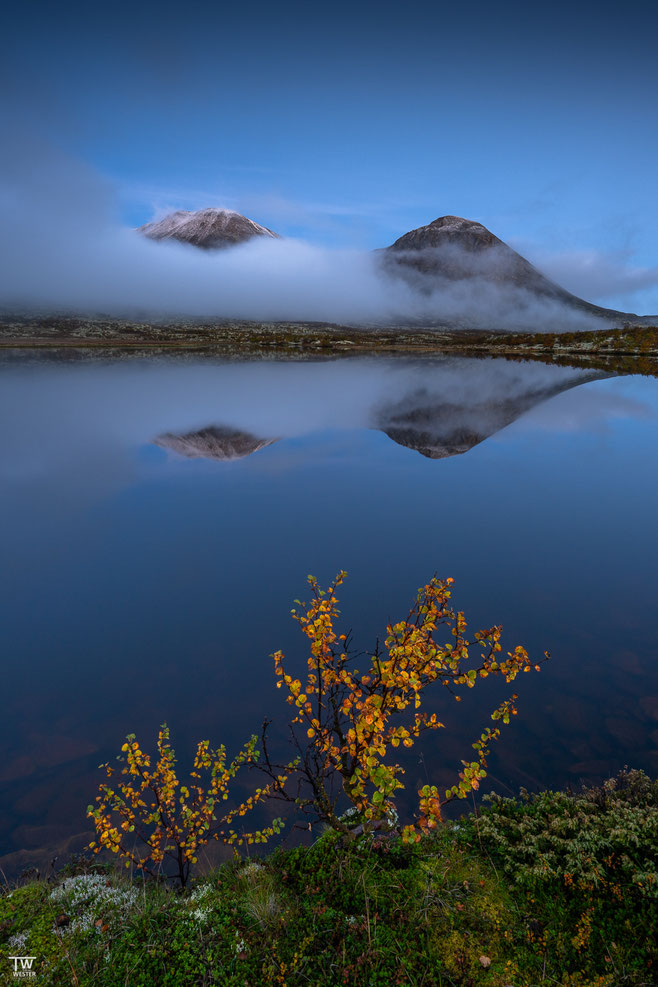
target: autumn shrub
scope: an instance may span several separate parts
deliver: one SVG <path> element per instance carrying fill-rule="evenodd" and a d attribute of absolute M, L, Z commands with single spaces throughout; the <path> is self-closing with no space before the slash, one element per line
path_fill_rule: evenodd
<path fill-rule="evenodd" d="M 108 779 L 88 812 L 98 836 L 90 845 L 94 852 L 111 851 L 125 862 L 152 876 L 173 876 L 184 889 L 199 851 L 211 838 L 230 844 L 261 843 L 281 830 L 281 819 L 251 833 L 238 835 L 232 823 L 269 797 L 283 798 L 344 834 L 354 835 L 397 826 L 395 795 L 402 787 L 403 767 L 390 757 L 391 748 L 411 747 L 424 732 L 443 728 L 435 712 L 422 709 L 428 687 L 440 683 L 460 702 L 463 692 L 490 675 L 502 676 L 508 683 L 534 666 L 522 646 L 502 656 L 500 625 L 474 633 L 472 642 L 467 639 L 465 614 L 450 607 L 452 580 L 433 579 L 420 590 L 406 619 L 387 626 L 383 647 L 370 652 L 365 673 L 358 672 L 345 634 L 338 634 L 333 625 L 338 616 L 336 591 L 346 575 L 341 572 L 326 593 L 311 576 L 312 603 L 292 613 L 311 645 L 305 684 L 286 673 L 282 651 L 273 655 L 278 686 L 284 686 L 295 711 L 291 725 L 296 751 L 292 762 L 274 765 L 267 749 L 267 720 L 262 735 L 265 758 L 261 765 L 254 735 L 230 763 L 224 747 L 211 748 L 208 741 L 199 742 L 189 780 L 181 784 L 166 724 L 160 729 L 154 763 L 130 734 L 118 760 L 122 766 L 104 765 Z M 418 840 L 441 822 L 443 805 L 476 789 L 485 774 L 489 744 L 500 735 L 498 725 L 485 728 L 473 744 L 475 759 L 464 762 L 454 785 L 442 794 L 435 785 L 425 785 L 419 793 L 418 819 L 402 827 L 403 840 Z M 259 767 L 269 776 L 266 784 L 237 805 L 223 806 L 230 798 L 230 783 L 242 767 Z M 516 712 L 514 694 L 491 712 L 494 723 L 507 723 Z"/>
<path fill-rule="evenodd" d="M 238 834 L 231 824 L 238 817 L 242 817 L 268 796 L 270 787 L 258 788 L 245 800 L 225 811 L 220 811 L 230 795 L 230 783 L 242 766 L 252 766 L 259 758 L 255 734 L 229 763 L 225 747 L 211 748 L 208 740 L 198 744 L 188 784 L 181 784 L 176 771 L 176 756 L 170 742 L 168 729 L 165 723 L 160 730 L 157 743 L 158 756 L 153 765 L 149 754 L 142 751 L 134 735 L 129 735 L 118 760 L 123 764 L 113 785 L 101 784 L 96 806 L 88 806 L 88 816 L 93 819 L 98 838 L 88 846 L 96 853 L 107 849 L 124 860 L 127 868 L 133 865 L 143 872 L 155 876 L 164 875 L 172 864 L 180 888 L 186 888 L 191 864 L 196 863 L 199 849 L 212 839 L 235 845 L 265 842 L 281 828 L 281 819 L 276 819 L 268 826 L 247 834 Z M 118 770 L 108 763 L 103 766 L 111 780 Z M 285 784 L 285 776 L 275 778 L 277 786 Z"/>
<path fill-rule="evenodd" d="M 269 775 L 273 795 L 288 799 L 343 834 L 378 830 L 394 819 L 396 794 L 402 787 L 403 767 L 391 757 L 391 748 L 412 747 L 424 731 L 437 731 L 444 726 L 435 713 L 422 709 L 428 688 L 436 683 L 446 688 L 457 701 L 481 679 L 497 675 L 512 683 L 519 672 L 538 668 L 521 645 L 502 656 L 500 625 L 479 631 L 468 641 L 464 614 L 450 607 L 452 579 L 433 579 L 420 589 L 407 618 L 387 626 L 383 645 L 366 655 L 367 667 L 360 673 L 344 633 L 336 631 L 337 590 L 347 575 L 341 571 L 325 593 L 313 577 L 309 577 L 313 600 L 291 612 L 310 644 L 305 682 L 287 673 L 282 651 L 273 655 L 278 687 L 283 687 L 294 710 L 291 726 L 298 761 L 295 772 L 297 787 L 292 794 L 277 783 L 278 767 L 270 760 L 265 723 L 263 731 L 264 769 Z M 441 821 L 443 807 L 453 799 L 466 797 L 485 776 L 489 746 L 500 734 L 498 725 L 485 728 L 473 745 L 475 758 L 464 762 L 454 785 L 443 793 L 433 784 L 420 789 L 417 821 L 403 826 L 404 840 L 417 840 Z M 516 712 L 514 694 L 494 709 L 490 717 L 496 724 L 507 723 Z M 346 801 L 351 805 L 352 819 L 342 811 Z"/>

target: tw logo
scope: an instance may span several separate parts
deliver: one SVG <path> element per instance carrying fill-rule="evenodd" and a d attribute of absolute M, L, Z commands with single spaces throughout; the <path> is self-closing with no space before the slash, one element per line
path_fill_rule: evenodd
<path fill-rule="evenodd" d="M 36 972 L 32 971 L 32 965 L 37 956 L 9 956 L 9 960 L 13 962 L 13 976 L 16 978 L 36 978 Z"/>

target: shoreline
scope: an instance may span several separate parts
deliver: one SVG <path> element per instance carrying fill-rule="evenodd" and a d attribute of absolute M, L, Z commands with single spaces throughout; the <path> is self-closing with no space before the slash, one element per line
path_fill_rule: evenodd
<path fill-rule="evenodd" d="M 612 369 L 654 375 L 658 374 L 658 327 L 640 326 L 566 333 L 543 333 L 465 330 L 442 327 L 431 328 L 409 327 L 361 328 L 324 323 L 246 322 L 200 323 L 138 323 L 119 320 L 56 318 L 0 320 L 0 351 L 85 351 L 82 355 L 121 355 L 181 353 L 236 357 L 255 357 L 302 359 L 357 355 L 452 355 L 478 357 L 498 357 Z"/>

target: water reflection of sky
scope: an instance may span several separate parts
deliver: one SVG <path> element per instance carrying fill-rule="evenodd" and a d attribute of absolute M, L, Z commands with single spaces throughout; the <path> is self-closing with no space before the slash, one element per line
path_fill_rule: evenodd
<path fill-rule="evenodd" d="M 658 648 L 654 613 L 657 593 L 658 382 L 636 377 L 593 380 L 571 369 L 495 361 L 354 361 L 305 364 L 241 363 L 230 365 L 156 360 L 124 363 L 4 365 L 0 377 L 0 467 L 4 560 L 1 585 L 4 713 L 0 727 L 0 852 L 43 847 L 85 829 L 84 808 L 94 795 L 99 761 L 116 752 L 125 733 L 133 730 L 147 741 L 165 717 L 183 749 L 202 736 L 237 744 L 269 714 L 283 714 L 267 655 L 280 646 L 301 658 L 299 635 L 287 614 L 309 571 L 326 580 L 341 567 L 350 572 L 341 600 L 347 621 L 365 646 L 408 607 L 415 589 L 435 572 L 456 578 L 456 600 L 476 626 L 503 622 L 507 644 L 523 643 L 536 655 L 548 648 L 554 657 L 538 676 L 526 676 L 520 685 L 521 713 L 490 763 L 499 789 L 601 779 L 626 764 L 658 770 Z M 431 415 L 460 417 L 464 408 L 469 433 L 497 426 L 499 413 L 569 385 L 461 455 L 433 460 L 391 440 L 383 430 L 395 407 L 438 432 Z M 232 463 L 183 458 L 152 443 L 165 432 L 181 434 L 219 424 L 280 441 Z M 484 711 L 502 693 L 497 688 L 447 711 L 452 731 L 424 743 L 426 771 L 441 780 L 466 752 Z M 408 763 L 408 785 L 425 777 L 416 757 Z"/>

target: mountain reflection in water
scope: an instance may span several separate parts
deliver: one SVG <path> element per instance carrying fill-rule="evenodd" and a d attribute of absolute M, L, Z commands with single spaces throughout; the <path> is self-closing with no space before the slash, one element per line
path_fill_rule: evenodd
<path fill-rule="evenodd" d="M 603 373 L 582 373 L 544 384 L 537 381 L 520 384 L 501 371 L 495 376 L 497 389 L 480 398 L 476 390 L 460 403 L 444 399 L 442 394 L 425 386 L 379 410 L 379 427 L 396 443 L 415 450 L 431 460 L 463 454 L 489 437 L 509 425 L 530 409 L 567 390 L 587 382 L 608 377 Z"/>
<path fill-rule="evenodd" d="M 205 458 L 226 461 L 244 458 L 272 444 L 277 439 L 259 439 L 249 433 L 237 429 L 218 426 L 209 427 L 181 435 L 167 433 L 154 440 L 155 444 L 163 448 L 171 450 L 186 458 Z"/>
<path fill-rule="evenodd" d="M 389 395 L 375 398 L 371 408 L 358 407 L 353 426 L 377 428 L 398 444 L 414 450 L 431 459 L 440 459 L 464 453 L 513 422 L 530 409 L 569 389 L 588 382 L 608 378 L 610 374 L 528 364 L 521 371 L 516 363 L 501 360 L 453 360 L 406 366 Z M 188 458 L 203 458 L 226 461 L 244 458 L 272 444 L 276 439 L 259 437 L 238 428 L 216 423 L 188 433 L 167 433 L 154 439 L 155 444 Z M 263 409 L 269 420 L 276 416 L 276 409 Z"/>
<path fill-rule="evenodd" d="M 306 655 L 289 607 L 304 594 L 307 572 L 326 583 L 340 568 L 349 571 L 339 604 L 358 648 L 370 648 L 390 620 L 404 617 L 418 587 L 435 573 L 455 577 L 454 603 L 470 618 L 470 631 L 502 622 L 504 644 L 554 656 L 539 676 L 522 676 L 518 715 L 492 753 L 490 778 L 500 792 L 601 780 L 626 764 L 658 771 L 658 654 L 656 650 L 658 435 L 658 381 L 648 378 L 610 377 L 571 368 L 494 359 L 418 358 L 227 362 L 182 357 L 68 362 L 0 358 L 0 638 L 5 702 L 0 727 L 0 865 L 6 874 L 82 847 L 87 837 L 86 810 L 101 779 L 97 764 L 115 757 L 127 732 L 149 747 L 166 719 L 182 764 L 200 738 L 236 751 L 268 715 L 281 727 L 289 710 L 276 689 L 269 656 L 279 647 L 300 670 Z M 406 787 L 450 783 L 492 707 L 506 695 L 489 679 L 458 706 L 439 707 L 446 729 L 422 741 L 423 762 L 403 752 Z"/>

